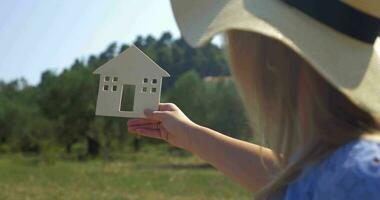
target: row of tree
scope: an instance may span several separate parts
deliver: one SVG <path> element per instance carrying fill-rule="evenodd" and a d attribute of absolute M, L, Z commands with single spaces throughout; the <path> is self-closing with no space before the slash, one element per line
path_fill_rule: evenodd
<path fill-rule="evenodd" d="M 75 60 L 71 66 L 59 74 L 48 70 L 42 73 L 40 84 L 31 87 L 25 80 L 17 80 L 6 83 L 0 81 L 0 152 L 29 152 L 42 154 L 48 152 L 60 152 L 66 155 L 87 156 L 95 156 L 102 155 L 108 159 L 111 152 L 120 150 L 126 147 L 138 150 L 141 145 L 154 144 L 161 142 L 156 140 L 143 139 L 126 133 L 126 120 L 121 118 L 104 117 L 94 116 L 95 110 L 98 85 L 98 77 L 92 74 L 94 70 L 121 52 L 128 48 L 128 45 L 119 45 L 112 43 L 106 50 L 98 55 L 92 55 L 84 60 Z M 228 78 L 229 74 L 225 58 L 222 49 L 210 43 L 201 48 L 195 49 L 187 45 L 183 39 L 173 39 L 170 33 L 164 33 L 160 38 L 148 37 L 138 37 L 134 43 L 161 66 L 171 74 L 171 78 L 163 80 L 163 101 L 176 103 L 190 118 L 197 122 L 238 138 L 249 138 L 249 130 L 242 106 L 232 81 Z M 205 78 L 210 77 L 227 77 L 227 78 Z"/>

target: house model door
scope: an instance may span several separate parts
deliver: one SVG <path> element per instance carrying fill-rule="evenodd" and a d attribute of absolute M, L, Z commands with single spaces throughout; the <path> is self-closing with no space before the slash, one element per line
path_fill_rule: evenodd
<path fill-rule="evenodd" d="M 122 87 L 122 96 L 120 106 L 120 111 L 133 111 L 135 110 L 134 106 L 135 100 L 136 86 L 134 85 L 124 84 Z"/>

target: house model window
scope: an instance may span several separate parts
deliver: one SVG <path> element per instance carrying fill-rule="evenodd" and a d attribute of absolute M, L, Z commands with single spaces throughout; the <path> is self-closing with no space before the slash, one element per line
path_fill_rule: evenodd
<path fill-rule="evenodd" d="M 132 46 L 94 71 L 95 74 L 101 74 L 99 85 L 98 97 L 96 107 L 96 115 L 106 116 L 138 118 L 145 118 L 144 111 L 145 109 L 158 110 L 158 107 L 160 100 L 162 78 L 171 76 L 154 62 L 151 59 L 135 46 Z"/>

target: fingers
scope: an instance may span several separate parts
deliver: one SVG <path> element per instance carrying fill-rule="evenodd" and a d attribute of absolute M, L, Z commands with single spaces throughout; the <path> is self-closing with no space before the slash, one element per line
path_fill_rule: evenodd
<path fill-rule="evenodd" d="M 176 105 L 172 103 L 160 103 L 159 106 L 159 110 L 162 111 L 176 111 L 178 109 Z"/>
<path fill-rule="evenodd" d="M 144 110 L 144 113 L 147 119 L 153 120 L 162 121 L 166 119 L 167 119 L 173 111 L 177 111 L 178 109 L 178 108 L 175 104 L 171 103 L 160 103 L 159 106 L 159 110 L 157 111 L 153 111 L 149 109 Z"/>
<path fill-rule="evenodd" d="M 128 125 L 128 130 L 130 131 L 135 130 L 141 128 L 157 129 L 160 129 L 160 127 L 159 123 L 150 123 L 148 124 L 132 125 Z"/>
<path fill-rule="evenodd" d="M 139 127 L 129 127 L 128 130 L 130 132 L 136 133 L 143 136 L 160 139 L 167 141 L 168 141 L 168 133 L 160 128 L 158 124 L 151 124 L 156 126 L 154 127 L 148 125 Z"/>
<path fill-rule="evenodd" d="M 161 121 L 159 122 L 166 120 L 169 116 L 170 118 L 170 112 L 172 111 L 153 111 L 148 109 L 144 111 L 145 116 L 149 119 L 154 120 Z"/>
<path fill-rule="evenodd" d="M 164 139 L 161 135 L 161 131 L 158 129 L 142 128 L 136 128 L 138 129 L 134 129 L 134 131 L 131 131 L 137 133 L 140 135 L 148 137 L 160 139 Z"/>
<path fill-rule="evenodd" d="M 150 124 L 154 123 L 158 123 L 158 121 L 156 120 L 149 119 L 145 119 L 139 118 L 141 119 L 132 119 L 128 120 L 127 124 L 129 125 L 127 126 L 136 126 Z"/>

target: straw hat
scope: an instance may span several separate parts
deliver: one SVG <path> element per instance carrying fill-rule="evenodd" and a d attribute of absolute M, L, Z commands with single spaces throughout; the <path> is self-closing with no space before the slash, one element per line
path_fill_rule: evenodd
<path fill-rule="evenodd" d="M 194 47 L 200 46 L 209 40 L 216 34 L 231 29 L 235 29 L 256 32 L 281 41 L 307 60 L 325 78 L 354 101 L 380 117 L 380 0 L 348 0 L 344 1 L 336 0 L 171 0 L 173 12 L 182 35 L 187 42 Z"/>

